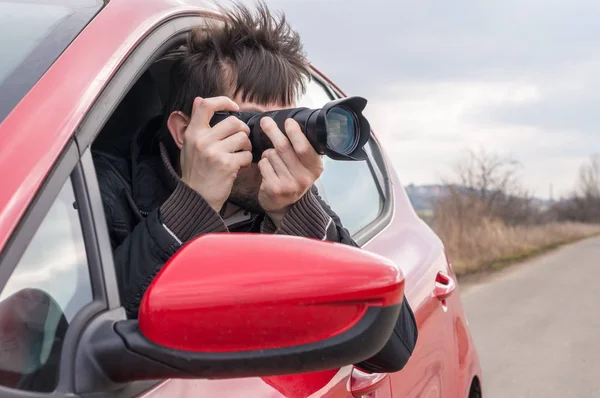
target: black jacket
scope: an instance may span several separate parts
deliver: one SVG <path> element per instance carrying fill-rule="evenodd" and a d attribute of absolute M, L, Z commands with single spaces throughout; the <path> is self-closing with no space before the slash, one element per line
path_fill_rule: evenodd
<path fill-rule="evenodd" d="M 151 125 L 132 140 L 129 156 L 125 157 L 112 151 L 92 151 L 112 245 L 121 299 L 129 317 L 136 318 L 142 296 L 152 280 L 168 259 L 188 240 L 203 233 L 214 232 L 249 232 L 278 233 L 324 239 L 357 246 L 346 229 L 342 227 L 340 219 L 318 195 L 315 187 L 293 207 L 278 231 L 267 216 L 240 211 L 236 221 L 225 220 L 208 205 L 201 196 L 181 182 L 172 167 L 167 151 L 153 139 L 156 126 Z M 373 358 L 358 365 L 363 369 L 375 372 L 394 372 L 403 368 L 411 355 L 417 341 L 417 328 L 412 310 L 405 298 L 394 333 L 382 351 Z"/>

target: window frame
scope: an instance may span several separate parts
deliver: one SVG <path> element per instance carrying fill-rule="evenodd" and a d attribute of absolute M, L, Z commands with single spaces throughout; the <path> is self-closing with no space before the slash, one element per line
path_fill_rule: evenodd
<path fill-rule="evenodd" d="M 145 34 L 113 76 L 106 83 L 103 90 L 93 104 L 75 133 L 82 164 L 81 172 L 82 182 L 86 185 L 92 219 L 97 220 L 94 225 L 99 255 L 109 296 L 113 298 L 102 316 L 126 319 L 121 307 L 113 256 L 96 172 L 91 153 L 91 146 L 119 105 L 135 84 L 154 62 L 164 56 L 165 52 L 174 48 L 176 44 L 184 44 L 186 33 L 198 26 L 202 26 L 215 17 L 194 13 L 176 15 L 164 20 Z M 128 383 L 126 388 L 114 393 L 116 397 L 129 397 L 144 393 L 166 380 L 153 380 Z M 95 377 L 94 370 L 83 369 L 78 370 L 85 380 Z M 85 383 L 80 381 L 72 391 L 78 391 L 86 388 Z M 78 345 L 78 354 L 85 352 L 89 347 Z M 73 377 L 77 380 L 77 374 L 73 372 Z"/>
<path fill-rule="evenodd" d="M 377 217 L 364 227 L 352 235 L 356 243 L 362 246 L 374 238 L 390 224 L 393 216 L 394 202 L 391 180 L 390 181 L 387 165 L 381 148 L 376 139 L 372 136 L 368 142 L 370 150 L 366 152 L 368 156 L 366 161 L 382 200 L 382 207 Z M 312 73 L 312 79 L 325 90 L 332 100 L 340 99 L 346 97 L 339 91 L 333 85 L 317 72 Z"/>
<path fill-rule="evenodd" d="M 89 148 L 118 106 L 135 84 L 154 62 L 161 58 L 168 50 L 172 50 L 176 44 L 185 44 L 185 34 L 195 27 L 206 25 L 208 19 L 213 20 L 210 16 L 198 14 L 181 14 L 164 20 L 150 31 L 146 32 L 145 36 L 130 53 L 121 66 L 105 85 L 104 89 L 94 103 L 76 132 L 75 136 L 81 155 Z"/>
<path fill-rule="evenodd" d="M 102 261 L 102 267 L 107 281 L 106 286 L 112 299 L 107 308 L 111 310 L 121 307 L 118 295 L 118 287 L 111 247 L 97 176 L 91 152 L 92 144 L 124 98 L 134 85 L 155 61 L 164 55 L 165 50 L 173 49 L 174 44 L 185 42 L 185 33 L 200 25 L 204 25 L 209 17 L 196 14 L 185 14 L 168 18 L 151 30 L 145 33 L 145 37 L 132 50 L 127 58 L 116 72 L 105 85 L 103 90 L 93 104 L 75 133 L 75 137 L 81 158 L 81 179 L 87 190 L 87 195 L 90 199 L 90 212 L 93 219 L 97 220 L 94 225 L 96 237 L 99 244 L 99 255 Z"/>
<path fill-rule="evenodd" d="M 0 257 L 0 291 L 5 288 L 7 282 L 27 249 L 29 243 L 43 222 L 48 212 L 66 183 L 71 182 L 78 208 L 79 218 L 82 231 L 93 297 L 92 301 L 81 308 L 69 324 L 62 349 L 59 367 L 59 379 L 56 389 L 50 393 L 21 390 L 15 389 L 0 385 L 0 394 L 4 397 L 26 397 L 30 398 L 60 396 L 74 391 L 75 369 L 75 355 L 79 338 L 86 328 L 88 321 L 101 312 L 106 308 L 107 297 L 101 264 L 94 249 L 96 245 L 95 227 L 89 216 L 89 204 L 86 190 L 81 180 L 81 165 L 77 148 L 75 143 L 72 139 L 48 175 L 41 188 L 29 206 L 25 214 L 9 240 L 5 249 Z"/>

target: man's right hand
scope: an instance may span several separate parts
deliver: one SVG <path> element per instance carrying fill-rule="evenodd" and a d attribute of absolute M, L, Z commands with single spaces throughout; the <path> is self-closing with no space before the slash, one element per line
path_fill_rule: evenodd
<path fill-rule="evenodd" d="M 200 194 L 215 211 L 219 212 L 230 194 L 233 183 L 240 169 L 248 166 L 252 163 L 251 144 L 249 137 L 250 131 L 248 126 L 236 117 L 232 116 L 222 121 L 211 128 L 209 123 L 215 112 L 223 110 L 234 111 L 240 110 L 237 104 L 227 97 L 217 97 L 204 99 L 197 97 L 194 101 L 190 121 L 185 131 L 180 159 L 181 171 L 183 182 Z"/>

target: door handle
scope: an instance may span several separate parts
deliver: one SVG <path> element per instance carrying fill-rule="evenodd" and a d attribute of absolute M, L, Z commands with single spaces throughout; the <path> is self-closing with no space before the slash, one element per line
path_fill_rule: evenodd
<path fill-rule="evenodd" d="M 356 368 L 353 368 L 350 381 L 350 390 L 354 398 L 360 398 L 367 397 L 388 382 L 389 373 L 366 373 Z"/>
<path fill-rule="evenodd" d="M 456 287 L 456 283 L 453 278 L 443 272 L 439 272 L 436 277 L 435 283 L 434 294 L 435 297 L 442 301 L 446 300 L 454 291 Z"/>

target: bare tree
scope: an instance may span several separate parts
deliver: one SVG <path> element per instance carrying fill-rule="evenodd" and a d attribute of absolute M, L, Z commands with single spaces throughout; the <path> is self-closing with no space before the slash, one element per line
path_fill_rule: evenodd
<path fill-rule="evenodd" d="M 578 186 L 578 190 L 581 196 L 585 198 L 600 198 L 600 155 L 596 154 L 591 156 L 588 162 L 587 162 L 580 167 L 580 170 Z"/>
<path fill-rule="evenodd" d="M 568 221 L 589 222 L 600 223 L 600 155 L 593 155 L 580 167 L 578 180 L 575 192 L 571 198 L 562 201 L 556 204 L 552 210 L 557 219 Z"/>
<path fill-rule="evenodd" d="M 477 151 L 469 150 L 464 158 L 455 165 L 452 176 L 443 180 L 448 190 L 447 200 L 453 202 L 443 204 L 447 212 L 450 207 L 463 218 L 473 214 L 472 209 L 477 208 L 483 210 L 487 218 L 498 218 L 509 224 L 517 224 L 531 222 L 537 218 L 536 210 L 532 205 L 531 196 L 520 181 L 519 174 L 522 166 L 519 162 L 511 158 L 488 152 L 482 148 Z"/>
<path fill-rule="evenodd" d="M 521 166 L 519 162 L 513 159 L 504 157 L 494 153 L 489 153 L 482 148 L 477 151 L 469 150 L 466 157 L 455 166 L 456 179 L 459 185 L 478 193 L 479 198 L 484 200 L 491 204 L 502 194 L 508 195 L 515 194 L 520 194 L 521 187 L 517 177 L 519 170 Z"/>

